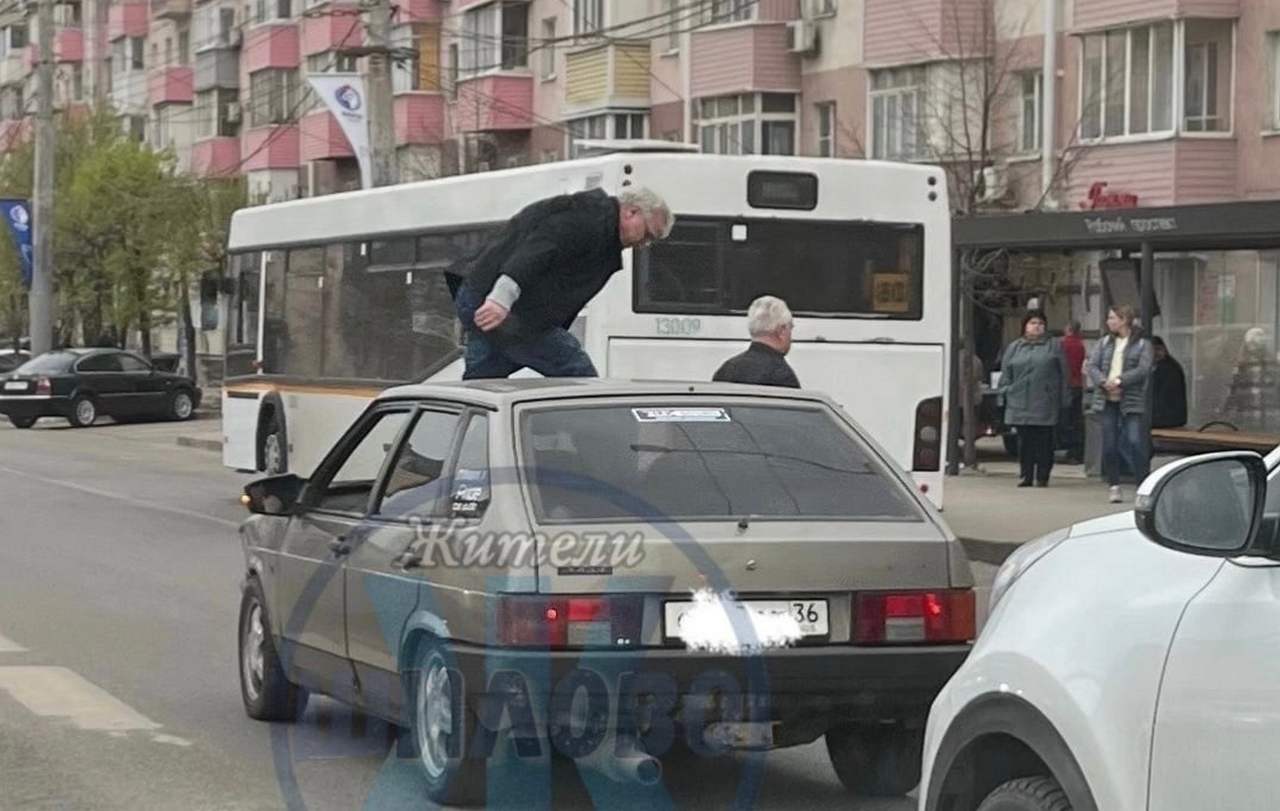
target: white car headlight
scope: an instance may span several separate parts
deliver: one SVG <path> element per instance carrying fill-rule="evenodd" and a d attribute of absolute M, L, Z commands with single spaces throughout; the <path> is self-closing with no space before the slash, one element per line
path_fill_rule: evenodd
<path fill-rule="evenodd" d="M 1033 565 L 1070 536 L 1070 527 L 1053 532 L 1021 545 L 1009 556 L 998 570 L 991 589 L 988 614 L 994 611 L 998 603 L 1016 581 Z"/>

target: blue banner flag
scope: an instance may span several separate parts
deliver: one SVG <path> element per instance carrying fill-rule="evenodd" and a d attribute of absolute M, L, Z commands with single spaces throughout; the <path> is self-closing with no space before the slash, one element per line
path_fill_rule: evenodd
<path fill-rule="evenodd" d="M 33 273 L 32 225 L 29 203 L 25 200 L 6 199 L 0 201 L 0 210 L 9 226 L 13 239 L 21 257 L 23 284 L 30 289 Z"/>

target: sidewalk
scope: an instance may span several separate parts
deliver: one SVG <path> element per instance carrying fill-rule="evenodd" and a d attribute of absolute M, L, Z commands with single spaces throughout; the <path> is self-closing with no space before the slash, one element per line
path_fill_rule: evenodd
<path fill-rule="evenodd" d="M 221 414 L 217 412 L 205 412 L 198 414 L 199 418 L 184 425 L 184 430 L 176 437 L 177 445 L 220 453 L 223 448 L 223 439 Z"/>
<path fill-rule="evenodd" d="M 945 479 L 943 516 L 955 534 L 962 539 L 972 559 L 998 564 L 1018 545 L 1069 525 L 1101 516 L 1132 510 L 1135 484 L 1123 484 L 1124 502 L 1109 504 L 1107 487 L 1100 478 L 1085 478 L 1082 466 L 1056 464 L 1048 488 L 1018 488 L 1018 462 L 1007 457 L 993 458 L 993 454 L 980 454 L 978 467 Z M 1158 456 L 1153 461 L 1153 470 L 1177 458 Z"/>

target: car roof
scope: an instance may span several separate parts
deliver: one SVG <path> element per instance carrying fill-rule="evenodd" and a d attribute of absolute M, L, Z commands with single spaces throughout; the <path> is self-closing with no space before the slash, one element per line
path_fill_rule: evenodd
<path fill-rule="evenodd" d="M 648 380 L 605 378 L 498 378 L 453 382 L 410 384 L 389 389 L 381 393 L 378 399 L 442 399 L 460 401 L 495 409 L 503 409 L 522 402 L 612 397 L 656 396 L 660 397 L 693 396 L 767 398 L 777 400 L 803 400 L 838 407 L 829 396 L 821 392 L 784 387 L 684 380 Z"/>

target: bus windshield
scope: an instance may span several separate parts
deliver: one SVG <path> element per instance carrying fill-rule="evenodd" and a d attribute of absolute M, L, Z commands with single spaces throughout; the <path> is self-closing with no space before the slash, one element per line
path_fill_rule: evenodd
<path fill-rule="evenodd" d="M 911 224 L 770 219 L 678 217 L 670 238 L 636 254 L 634 299 L 636 312 L 720 314 L 744 314 L 754 298 L 765 294 L 781 297 L 797 315 L 832 316 L 910 320 L 922 319 L 924 243 L 924 226 Z"/>

